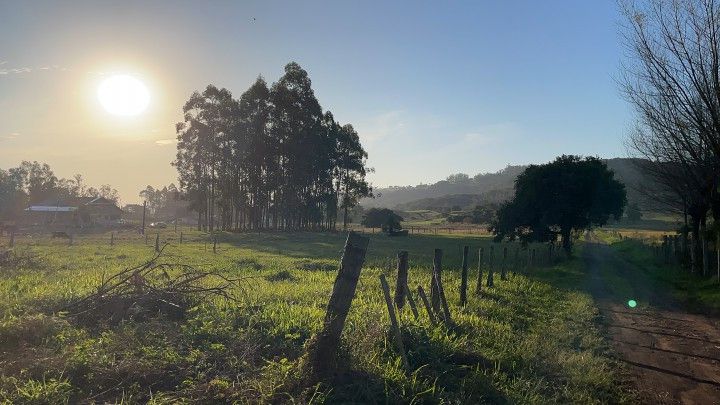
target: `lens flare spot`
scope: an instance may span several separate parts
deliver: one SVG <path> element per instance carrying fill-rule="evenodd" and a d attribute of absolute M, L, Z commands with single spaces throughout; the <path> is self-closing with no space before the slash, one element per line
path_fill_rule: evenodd
<path fill-rule="evenodd" d="M 636 301 L 631 299 L 627 303 L 628 307 L 633 308 L 635 308 L 637 306 L 637 302 Z"/>

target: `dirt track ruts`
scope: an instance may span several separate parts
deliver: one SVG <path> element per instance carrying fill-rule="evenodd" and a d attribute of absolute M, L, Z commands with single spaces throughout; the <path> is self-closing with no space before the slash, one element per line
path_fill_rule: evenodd
<path fill-rule="evenodd" d="M 590 275 L 590 289 L 603 316 L 611 344 L 619 360 L 627 365 L 630 381 L 635 387 L 642 403 L 653 404 L 720 404 L 720 329 L 716 318 L 688 313 L 666 293 L 653 289 L 641 270 L 623 258 L 609 246 L 589 242 L 583 250 L 583 258 Z M 629 297 L 622 297 L 608 284 L 612 278 L 628 280 L 633 294 Z M 626 303 L 628 299 L 635 299 L 642 303 L 635 308 L 629 308 Z"/>

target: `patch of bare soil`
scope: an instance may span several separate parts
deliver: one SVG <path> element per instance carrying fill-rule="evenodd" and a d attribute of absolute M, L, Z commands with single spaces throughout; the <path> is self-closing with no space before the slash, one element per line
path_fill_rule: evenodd
<path fill-rule="evenodd" d="M 609 338 L 619 360 L 627 365 L 628 377 L 637 390 L 640 402 L 650 404 L 720 404 L 720 329 L 716 318 L 686 312 L 665 293 L 652 289 L 640 269 L 623 259 L 607 245 L 589 244 L 584 250 L 584 258 L 591 276 L 590 290 L 594 296 L 604 318 Z M 634 297 L 640 298 L 650 305 L 640 305 L 636 308 L 629 308 L 625 303 L 630 297 L 621 297 L 609 283 L 626 282 L 630 285 Z"/>

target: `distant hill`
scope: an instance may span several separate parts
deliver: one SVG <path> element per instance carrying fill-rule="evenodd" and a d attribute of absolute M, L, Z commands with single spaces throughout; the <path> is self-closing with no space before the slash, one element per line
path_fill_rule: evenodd
<path fill-rule="evenodd" d="M 376 207 L 394 208 L 402 210 L 423 210 L 446 211 L 454 207 L 465 209 L 480 204 L 502 202 L 512 197 L 513 193 L 514 182 L 518 175 L 524 171 L 527 165 L 520 166 L 509 166 L 497 172 L 480 174 L 473 177 L 463 174 L 453 174 L 446 179 L 433 184 L 402 187 L 398 186 L 376 189 L 376 194 L 381 195 L 374 199 L 364 199 L 361 203 L 365 208 Z M 639 184 L 648 182 L 636 166 L 637 159 L 627 158 L 615 158 L 604 160 L 609 168 L 615 172 L 615 177 L 626 185 L 629 201 L 643 205 L 644 198 L 636 189 Z"/>

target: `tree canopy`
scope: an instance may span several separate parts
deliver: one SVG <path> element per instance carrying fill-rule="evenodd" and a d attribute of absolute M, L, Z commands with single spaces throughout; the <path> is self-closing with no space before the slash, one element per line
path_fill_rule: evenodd
<path fill-rule="evenodd" d="M 269 88 L 261 76 L 237 101 L 228 90 L 209 85 L 202 93 L 195 92 L 184 106 L 185 120 L 177 125 L 178 139 L 176 165 L 179 176 L 180 190 L 191 200 L 191 208 L 198 213 L 199 227 L 210 229 L 327 229 L 335 227 L 340 209 L 346 226 L 349 211 L 364 197 L 372 196 L 372 190 L 365 177 L 368 170 L 365 165 L 367 155 L 352 125 L 339 125 L 329 111 L 324 112 L 314 94 L 308 73 L 295 62 L 286 65 L 284 75 Z"/>
<path fill-rule="evenodd" d="M 372 208 L 365 212 L 361 224 L 366 227 L 375 228 L 377 227 L 382 228 L 383 231 L 398 230 L 402 229 L 400 222 L 403 221 L 403 218 L 390 209 L 384 208 Z"/>
<path fill-rule="evenodd" d="M 612 217 L 620 218 L 627 200 L 624 184 L 614 179 L 614 175 L 600 159 L 591 157 L 568 156 L 564 155 L 547 164 L 529 166 L 515 181 L 515 197 L 501 206 L 496 220 L 489 229 L 499 238 L 520 239 L 524 241 L 554 241 L 560 235 L 565 250 L 569 252 L 571 248 L 571 237 L 573 232 L 603 225 Z"/>
<path fill-rule="evenodd" d="M 0 169 L 0 220 L 15 220 L 29 204 L 37 204 L 52 199 L 61 200 L 74 197 L 103 197 L 117 203 L 119 199 L 118 192 L 109 185 L 103 185 L 98 188 L 87 186 L 82 175 L 76 174 L 72 179 L 58 178 L 49 165 L 44 163 L 23 161 L 20 165 L 6 170 Z"/>

